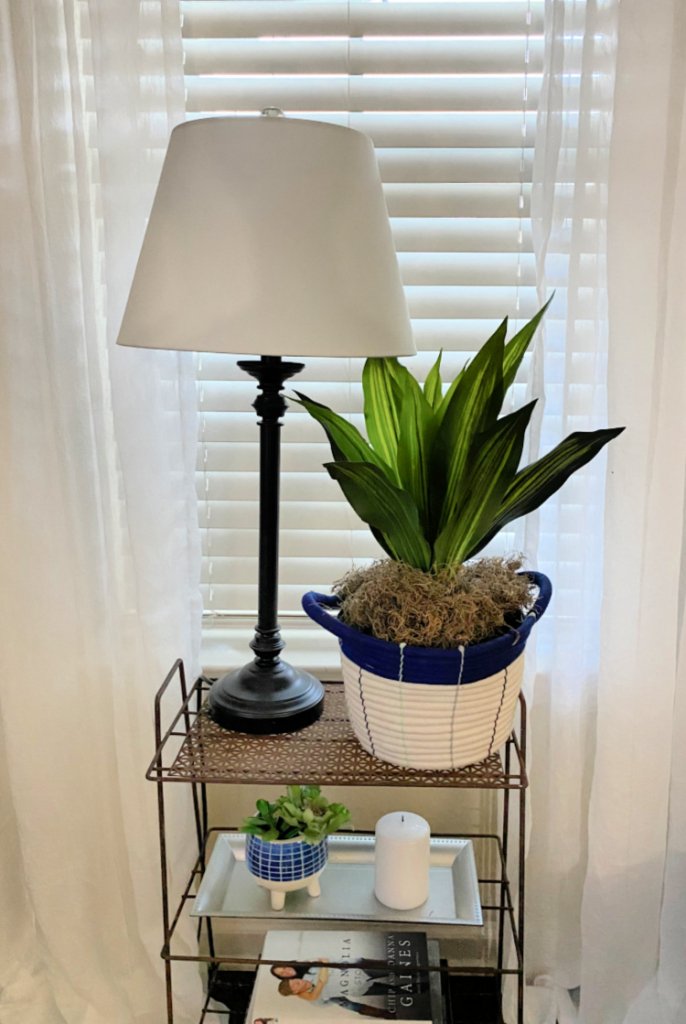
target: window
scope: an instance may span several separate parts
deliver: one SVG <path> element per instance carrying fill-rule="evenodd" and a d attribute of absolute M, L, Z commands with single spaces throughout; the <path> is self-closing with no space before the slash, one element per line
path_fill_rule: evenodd
<path fill-rule="evenodd" d="M 419 353 L 409 364 L 422 379 L 441 348 L 446 377 L 452 376 L 506 314 L 524 322 L 537 308 L 529 212 L 532 154 L 543 45 L 543 0 L 494 2 L 374 0 L 186 0 L 182 3 L 188 117 L 220 113 L 254 114 L 271 105 L 291 116 L 316 118 L 367 132 L 375 144 Z M 198 483 L 204 544 L 204 602 L 209 616 L 254 615 L 256 604 L 258 437 L 254 410 L 255 386 L 226 355 L 202 355 L 198 361 L 200 428 Z M 283 426 L 280 588 L 280 610 L 285 617 L 299 612 L 302 592 L 327 588 L 350 567 L 381 552 L 321 466 L 330 453 L 320 427 L 292 405 Z M 361 360 L 310 359 L 293 385 L 361 425 Z M 499 538 L 504 549 L 512 548 L 514 533 Z"/>

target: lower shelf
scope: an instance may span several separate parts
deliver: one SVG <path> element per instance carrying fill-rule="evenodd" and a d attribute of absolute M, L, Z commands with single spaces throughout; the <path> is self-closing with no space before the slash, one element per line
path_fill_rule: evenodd
<path fill-rule="evenodd" d="M 444 985 L 444 1000 L 445 1024 L 503 1024 L 500 1008 L 501 1001 L 500 979 L 496 977 L 462 975 L 446 977 Z M 215 970 L 208 985 L 208 994 L 199 1024 L 251 1024 L 246 1017 L 254 980 L 253 972 Z"/>
<path fill-rule="evenodd" d="M 408 924 L 482 925 L 483 921 L 473 846 L 469 839 L 433 838 L 431 842 L 429 899 L 420 907 L 409 911 L 395 911 L 385 907 L 374 897 L 374 837 L 365 835 L 336 835 L 329 839 L 329 859 L 321 881 L 321 897 L 311 898 L 304 889 L 287 895 L 285 910 L 272 912 L 268 892 L 256 884 L 245 865 L 245 835 L 234 832 L 219 832 L 191 912 L 195 916 L 328 920 L 401 921 Z"/>

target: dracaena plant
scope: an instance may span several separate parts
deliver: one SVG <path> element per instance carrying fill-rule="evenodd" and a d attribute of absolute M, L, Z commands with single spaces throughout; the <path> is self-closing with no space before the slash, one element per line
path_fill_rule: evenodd
<path fill-rule="evenodd" d="M 507 523 L 536 509 L 624 428 L 612 428 L 571 434 L 547 454 L 528 466 L 520 467 L 525 435 L 536 400 L 505 416 L 500 415 L 504 399 L 549 302 L 518 332 L 507 341 L 507 318 L 444 391 L 440 353 L 422 386 L 396 358 L 368 358 L 363 371 L 364 415 L 368 440 L 352 424 L 327 407 L 297 392 L 299 402 L 325 428 L 335 461 L 324 464 L 331 477 L 339 483 L 347 500 L 391 558 L 425 570 L 463 562 L 477 554 Z"/>
<path fill-rule="evenodd" d="M 240 830 L 269 841 L 299 839 L 311 844 L 317 843 L 337 830 L 350 819 L 350 812 L 343 804 L 329 801 L 321 792 L 319 786 L 307 785 L 290 785 L 285 793 L 272 802 L 259 798 L 256 803 L 256 813 L 243 821 Z"/>

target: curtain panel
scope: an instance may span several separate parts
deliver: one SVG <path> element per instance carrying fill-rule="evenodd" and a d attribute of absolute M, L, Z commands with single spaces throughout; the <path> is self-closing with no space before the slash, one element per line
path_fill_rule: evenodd
<path fill-rule="evenodd" d="M 194 381 L 189 363 L 172 354 L 119 351 L 112 348 L 169 130 L 184 115 L 179 11 L 175 2 L 1 1 L 0 12 L 2 119 L 0 170 L 0 326 L 0 419 L 2 526 L 0 761 L 3 912 L 0 916 L 0 1016 L 4 1022 L 104 1024 L 159 1021 L 163 999 L 154 787 L 143 778 L 153 748 L 152 705 L 154 694 L 173 659 L 181 655 L 197 671 L 199 631 L 199 554 L 193 485 L 196 435 Z M 187 807 L 175 811 L 183 856 L 189 853 L 182 837 L 192 835 Z M 195 973 L 178 972 L 180 996 L 197 998 Z"/>
<path fill-rule="evenodd" d="M 685 1019 L 686 879 L 684 640 L 684 498 L 686 479 L 684 296 L 686 217 L 686 19 L 682 4 L 670 1 L 656 7 L 645 0 L 551 1 L 546 6 L 546 66 L 540 101 L 532 205 L 540 283 L 560 272 L 558 301 L 565 311 L 560 339 L 547 332 L 541 362 L 547 401 L 562 380 L 567 422 L 582 422 L 585 416 L 627 427 L 608 450 L 606 505 L 603 513 L 603 466 L 597 459 L 592 477 L 577 481 L 557 511 L 550 502 L 540 517 L 557 516 L 554 548 L 565 563 L 550 572 L 557 584 L 555 617 L 541 623 L 532 715 L 532 833 L 528 860 L 527 969 L 534 986 L 528 991 L 527 1020 L 549 1024 L 677 1024 Z M 580 576 L 569 573 L 573 551 L 583 551 Z"/>
<path fill-rule="evenodd" d="M 589 850 L 582 919 L 581 1020 L 586 1024 L 680 1024 L 686 1017 L 686 815 L 686 666 L 684 659 L 686 436 L 686 336 L 686 10 L 680 0 L 654 5 L 644 0 L 623 0 L 619 7 L 617 67 L 608 194 L 609 402 L 611 418 L 627 424 L 626 443 L 613 451 L 608 481 L 602 641 L 598 690 L 595 769 L 588 822 Z"/>

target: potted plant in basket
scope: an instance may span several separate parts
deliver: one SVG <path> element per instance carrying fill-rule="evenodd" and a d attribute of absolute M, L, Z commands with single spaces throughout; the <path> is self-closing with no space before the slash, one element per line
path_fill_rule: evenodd
<path fill-rule="evenodd" d="M 507 523 L 536 509 L 624 428 L 572 433 L 545 456 L 520 469 L 525 435 L 536 401 L 501 417 L 502 402 L 548 304 L 508 341 L 507 318 L 445 390 L 440 376 L 440 354 L 422 387 L 396 358 L 368 358 L 363 371 L 364 412 L 368 441 L 350 422 L 299 392 L 298 401 L 325 428 L 334 459 L 325 467 L 387 554 L 389 559 L 347 575 L 332 596 L 310 593 L 302 599 L 306 613 L 340 638 L 347 708 L 355 734 L 367 752 L 392 763 L 421 768 L 449 768 L 477 762 L 499 748 L 510 733 L 521 686 L 524 646 L 535 621 L 543 614 L 551 595 L 551 582 L 539 572 L 518 573 L 516 560 L 473 559 Z"/>
<path fill-rule="evenodd" d="M 271 892 L 271 905 L 273 910 L 283 910 L 286 892 L 306 888 L 312 898 L 320 895 L 319 877 L 326 864 L 328 854 L 327 839 L 350 819 L 350 812 L 343 804 L 328 801 L 321 793 L 317 785 L 289 785 L 285 793 L 272 802 L 262 799 L 256 801 L 256 814 L 245 818 L 239 830 L 247 833 L 246 846 L 246 862 L 248 870 L 259 884 Z"/>

